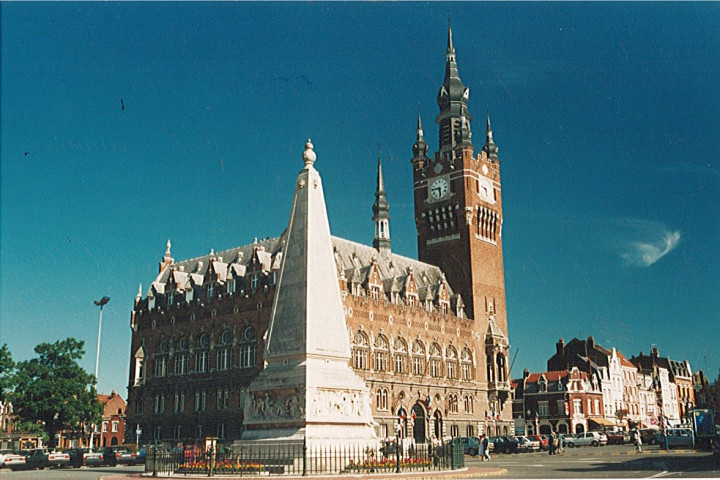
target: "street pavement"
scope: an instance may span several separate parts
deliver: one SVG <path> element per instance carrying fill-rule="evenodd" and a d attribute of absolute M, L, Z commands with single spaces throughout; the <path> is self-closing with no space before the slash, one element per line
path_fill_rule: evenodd
<path fill-rule="evenodd" d="M 555 478 L 559 479 L 574 478 L 720 478 L 720 467 L 710 453 L 690 450 L 677 450 L 665 451 L 656 446 L 645 446 L 642 453 L 637 453 L 632 445 L 613 446 L 566 449 L 563 455 L 550 456 L 545 452 L 518 454 L 493 454 L 491 462 L 482 462 L 479 457 L 465 457 L 466 469 L 446 472 L 421 472 L 394 474 L 323 476 L 322 480 L 329 480 L 355 478 L 409 480 L 438 480 L 500 478 Z M 5 480 L 76 480 L 126 480 L 142 478 L 143 467 L 115 467 L 21 471 L 15 472 L 0 470 L 0 479 Z M 293 477 L 275 476 L 283 480 L 299 480 L 306 477 Z M 196 476 L 177 476 L 176 478 L 201 478 Z M 225 476 L 219 476 L 215 478 L 232 478 Z"/>

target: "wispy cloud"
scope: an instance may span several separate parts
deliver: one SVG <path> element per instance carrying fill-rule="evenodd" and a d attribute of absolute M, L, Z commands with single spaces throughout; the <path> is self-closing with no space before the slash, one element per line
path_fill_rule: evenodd
<path fill-rule="evenodd" d="M 663 223 L 644 220 L 627 219 L 622 222 L 628 229 L 628 233 L 637 239 L 625 243 L 622 247 L 621 257 L 630 265 L 641 267 L 648 267 L 654 264 L 669 253 L 678 246 L 682 238 L 681 232 L 669 230 Z"/>

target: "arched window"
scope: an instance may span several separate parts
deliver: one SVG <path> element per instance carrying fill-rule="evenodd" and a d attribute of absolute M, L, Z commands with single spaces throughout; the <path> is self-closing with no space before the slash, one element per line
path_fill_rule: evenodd
<path fill-rule="evenodd" d="M 501 353 L 497 353 L 497 374 L 499 382 L 506 382 L 506 372 L 505 363 L 506 365 L 505 356 Z"/>
<path fill-rule="evenodd" d="M 355 336 L 353 350 L 353 368 L 363 370 L 368 370 L 368 357 L 369 343 L 367 335 L 363 331 L 358 331 Z"/>
<path fill-rule="evenodd" d="M 495 383 L 494 364 L 493 359 L 491 355 L 487 355 L 486 357 L 487 373 L 487 381 L 490 383 Z"/>
<path fill-rule="evenodd" d="M 425 371 L 425 349 L 424 345 L 420 340 L 416 340 L 413 344 L 412 359 L 412 373 L 415 375 L 424 375 Z"/>
<path fill-rule="evenodd" d="M 388 342 L 386 338 L 382 335 L 378 335 L 375 340 L 375 343 L 373 351 L 373 358 L 374 370 L 382 372 L 386 371 L 388 368 L 388 357 L 389 353 Z"/>
<path fill-rule="evenodd" d="M 459 413 L 459 408 L 458 395 L 453 393 L 452 393 L 450 394 L 449 394 L 447 398 L 448 398 L 447 403 L 448 401 L 447 409 L 448 407 L 448 412 L 452 414 L 456 414 Z"/>
<path fill-rule="evenodd" d="M 251 368 L 257 365 L 257 337 L 256 330 L 251 326 L 247 326 L 244 330 L 241 338 L 239 338 L 239 349 L 240 353 L 239 368 Z"/>
<path fill-rule="evenodd" d="M 380 411 L 384 411 L 388 410 L 388 390 L 385 388 L 378 388 L 376 392 L 376 408 Z"/>
<path fill-rule="evenodd" d="M 468 414 L 472 414 L 473 412 L 473 399 L 472 395 L 466 394 L 465 394 L 463 398 L 464 408 L 464 413 Z"/>
<path fill-rule="evenodd" d="M 408 351 L 407 344 L 402 338 L 398 337 L 394 343 L 394 369 L 395 373 L 402 374 L 407 373 L 408 363 Z"/>
<path fill-rule="evenodd" d="M 468 348 L 463 348 L 461 355 L 461 370 L 462 380 L 468 381 L 472 380 L 473 376 L 472 369 L 472 354 Z"/>
<path fill-rule="evenodd" d="M 441 350 L 438 344 L 434 343 L 431 347 L 430 352 L 430 373 L 432 377 L 440 377 L 442 374 L 442 355 Z"/>
<path fill-rule="evenodd" d="M 219 338 L 219 347 L 216 353 L 216 369 L 221 371 L 228 370 L 232 365 L 232 351 L 231 347 L 232 341 L 232 332 L 226 329 L 221 334 Z"/>
<path fill-rule="evenodd" d="M 195 373 L 204 373 L 208 371 L 209 367 L 209 354 L 208 350 L 210 343 L 210 339 L 208 334 L 204 332 L 199 338 L 197 344 L 197 349 L 195 352 Z"/>
<path fill-rule="evenodd" d="M 457 352 L 454 347 L 450 346 L 446 350 L 446 374 L 447 378 L 452 379 L 458 379 L 458 363 Z"/>

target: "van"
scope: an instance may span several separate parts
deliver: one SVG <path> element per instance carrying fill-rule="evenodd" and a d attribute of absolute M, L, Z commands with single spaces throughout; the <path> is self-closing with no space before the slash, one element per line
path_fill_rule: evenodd
<path fill-rule="evenodd" d="M 694 440 L 694 435 L 692 430 L 688 428 L 667 428 L 666 435 L 661 431 L 656 437 L 656 439 L 661 448 L 686 447 L 694 448 L 695 443 Z M 666 442 L 666 437 L 667 439 L 667 445 Z"/>

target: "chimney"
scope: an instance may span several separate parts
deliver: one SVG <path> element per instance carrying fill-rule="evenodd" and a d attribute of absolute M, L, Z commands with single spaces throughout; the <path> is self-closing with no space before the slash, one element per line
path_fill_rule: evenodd
<path fill-rule="evenodd" d="M 527 378 L 528 376 L 529 378 L 530 372 L 527 368 L 525 370 L 524 368 L 523 375 L 523 379 Z"/>
<path fill-rule="evenodd" d="M 595 344 L 593 336 L 589 336 L 587 342 L 589 348 L 594 349 L 595 345 Z"/>
<path fill-rule="evenodd" d="M 556 344 L 556 351 L 558 356 L 560 357 L 564 357 L 564 348 L 565 346 L 564 341 L 561 337 L 558 342 Z"/>
<path fill-rule="evenodd" d="M 651 352 L 651 358 L 657 360 L 659 356 L 659 352 L 657 347 L 652 347 Z"/>

